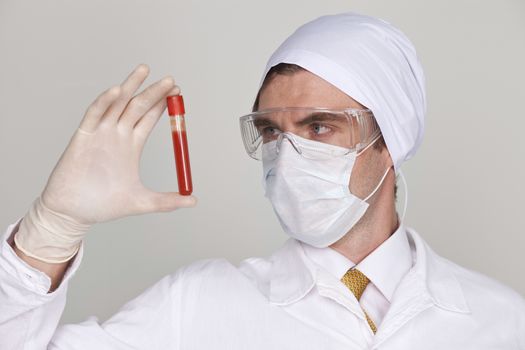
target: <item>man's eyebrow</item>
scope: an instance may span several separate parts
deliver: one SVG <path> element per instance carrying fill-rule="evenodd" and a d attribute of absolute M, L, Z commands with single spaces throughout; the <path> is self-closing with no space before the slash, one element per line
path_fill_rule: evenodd
<path fill-rule="evenodd" d="M 322 122 L 331 121 L 342 122 L 342 119 L 340 115 L 335 114 L 327 112 L 315 112 L 296 122 L 295 124 L 301 126 L 303 126 L 309 124 L 313 122 Z"/>
<path fill-rule="evenodd" d="M 325 122 L 329 121 L 342 123 L 340 122 L 344 122 L 340 115 L 332 113 L 326 112 L 313 112 L 302 119 L 294 123 L 298 126 L 304 126 L 316 122 Z M 257 117 L 253 122 L 254 127 L 273 126 L 277 125 L 270 118 L 262 117 Z"/>
<path fill-rule="evenodd" d="M 262 117 L 257 117 L 253 122 L 254 126 L 256 127 L 272 125 L 274 124 L 270 119 Z"/>

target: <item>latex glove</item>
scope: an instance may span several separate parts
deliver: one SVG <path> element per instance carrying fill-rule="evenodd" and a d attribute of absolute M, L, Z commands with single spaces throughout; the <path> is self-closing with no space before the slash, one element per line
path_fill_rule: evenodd
<path fill-rule="evenodd" d="M 170 76 L 151 85 L 138 95 L 132 97 L 150 72 L 147 66 L 139 65 L 121 85 L 111 88 L 100 95 L 91 105 L 52 172 L 40 197 L 35 200 L 32 207 L 23 219 L 15 236 L 15 242 L 18 248 L 27 255 L 46 262 L 58 263 L 66 261 L 75 255 L 86 232 L 92 224 L 108 221 L 127 216 L 153 212 L 162 212 L 171 211 L 181 207 L 190 207 L 196 205 L 196 199 L 192 196 L 182 196 L 175 192 L 161 193 L 150 190 L 143 185 L 139 176 L 139 162 L 145 143 L 153 128 L 166 108 L 166 96 L 180 93 Z"/>

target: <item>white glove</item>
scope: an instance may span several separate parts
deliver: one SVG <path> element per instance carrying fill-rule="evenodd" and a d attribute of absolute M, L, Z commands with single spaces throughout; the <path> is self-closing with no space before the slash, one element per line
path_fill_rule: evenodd
<path fill-rule="evenodd" d="M 139 176 L 139 163 L 142 151 L 147 139 L 166 107 L 166 96 L 180 93 L 170 76 L 151 85 L 135 97 L 132 97 L 148 75 L 149 70 L 147 66 L 140 64 L 120 86 L 116 86 L 104 92 L 92 103 L 66 149 L 53 170 L 43 192 L 23 219 L 15 236 L 15 242 L 18 248 L 27 255 L 45 262 L 58 263 L 71 259 L 77 252 L 85 233 L 92 224 L 108 221 L 127 216 L 153 212 L 162 212 L 171 211 L 181 207 L 191 207 L 197 203 L 194 196 L 182 196 L 175 192 L 161 193 L 150 190 L 143 185 Z"/>

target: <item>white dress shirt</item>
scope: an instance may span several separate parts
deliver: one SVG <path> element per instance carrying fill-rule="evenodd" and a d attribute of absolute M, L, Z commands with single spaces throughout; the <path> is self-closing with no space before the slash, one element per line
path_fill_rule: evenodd
<path fill-rule="evenodd" d="M 82 252 L 75 258 L 59 288 L 48 294 L 49 277 L 20 261 L 7 241 L 16 225 L 10 225 L 0 243 L 0 350 L 22 349 L 26 350 L 61 349 L 73 350 L 200 349 L 265 349 L 317 349 L 349 350 L 366 349 L 397 350 L 490 349 L 525 350 L 525 302 L 520 295 L 492 279 L 460 267 L 434 253 L 415 231 L 407 229 L 406 234 L 414 264 L 397 285 L 390 300 L 390 306 L 375 335 L 370 329 L 358 302 L 339 279 L 308 257 L 298 240 L 290 239 L 277 251 L 268 258 L 248 258 L 236 267 L 224 259 L 201 260 L 183 267 L 162 279 L 136 298 L 126 304 L 109 320 L 100 323 L 94 316 L 81 323 L 56 327 L 65 306 L 68 282 L 80 264 Z M 386 295 L 389 287 L 380 286 Z"/>
<path fill-rule="evenodd" d="M 412 266 L 412 257 L 406 231 L 400 226 L 390 237 L 361 261 L 356 267 L 360 271 L 368 277 L 370 281 L 359 300 L 360 304 L 374 322 L 376 326 L 379 326 L 388 310 L 393 295 L 398 285 Z M 341 254 L 331 248 L 317 248 L 304 243 L 301 243 L 306 255 L 320 267 L 324 269 L 336 278 L 340 280 L 349 269 L 356 265 L 356 264 Z"/>

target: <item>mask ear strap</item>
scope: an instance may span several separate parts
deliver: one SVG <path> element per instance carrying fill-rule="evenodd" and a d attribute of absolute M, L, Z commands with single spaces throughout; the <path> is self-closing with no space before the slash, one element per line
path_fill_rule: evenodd
<path fill-rule="evenodd" d="M 408 195 L 408 187 L 406 179 L 401 169 L 398 170 L 400 176 L 403 183 L 403 187 L 405 195 L 404 197 L 404 201 L 403 210 L 400 222 L 400 224 L 404 224 L 404 221 L 407 209 L 409 196 Z M 380 187 L 382 184 L 388 173 L 391 168 L 389 167 L 384 174 L 379 183 L 376 187 L 363 201 L 368 201 L 375 193 Z"/>
<path fill-rule="evenodd" d="M 370 147 L 380 138 L 381 134 L 378 135 L 363 149 L 359 151 L 356 155 L 356 157 L 362 154 L 363 153 Z"/>
<path fill-rule="evenodd" d="M 365 201 L 365 202 L 373 196 L 381 186 L 383 183 L 391 168 L 390 166 L 385 172 L 380 181 L 373 191 L 364 199 L 362 200 Z"/>
<path fill-rule="evenodd" d="M 403 183 L 404 193 L 405 191 L 404 202 L 403 211 L 402 216 L 400 222 L 400 224 L 403 224 L 404 222 L 405 217 L 407 209 L 408 201 L 408 188 L 406 180 L 402 171 L 399 168 L 399 174 Z"/>

